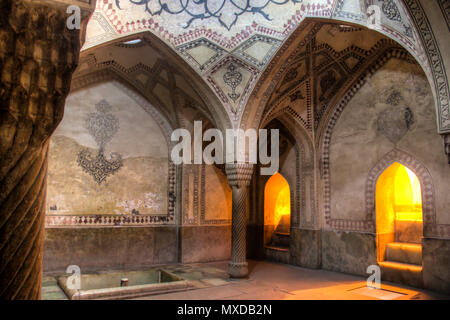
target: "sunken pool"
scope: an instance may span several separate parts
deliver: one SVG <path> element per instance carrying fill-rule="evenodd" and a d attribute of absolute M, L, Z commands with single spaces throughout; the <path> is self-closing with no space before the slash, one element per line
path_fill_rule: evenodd
<path fill-rule="evenodd" d="M 58 277 L 58 283 L 70 300 L 101 299 L 125 299 L 142 296 L 187 290 L 194 287 L 191 283 L 169 272 L 162 269 L 152 269 L 143 271 L 129 271 L 99 272 L 81 275 L 80 289 L 71 289 L 68 283 L 69 276 L 62 276 Z"/>

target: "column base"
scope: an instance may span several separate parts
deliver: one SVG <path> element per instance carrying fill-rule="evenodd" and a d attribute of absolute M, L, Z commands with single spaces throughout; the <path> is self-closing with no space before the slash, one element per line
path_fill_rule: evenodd
<path fill-rule="evenodd" d="M 247 276 L 248 274 L 248 263 L 246 262 L 229 262 L 229 273 L 230 277 L 235 278 L 243 278 Z"/>

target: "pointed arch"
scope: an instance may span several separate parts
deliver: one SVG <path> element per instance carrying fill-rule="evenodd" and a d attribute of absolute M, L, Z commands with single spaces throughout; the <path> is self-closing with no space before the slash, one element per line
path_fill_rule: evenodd
<path fill-rule="evenodd" d="M 371 228 L 370 232 L 376 232 L 376 215 L 375 211 L 376 195 L 376 186 L 378 179 L 383 172 L 393 164 L 396 162 L 412 170 L 419 180 L 422 194 L 422 204 L 423 222 L 424 236 L 431 236 L 436 226 L 435 201 L 435 194 L 431 176 L 429 172 L 423 164 L 408 153 L 398 149 L 394 149 L 386 154 L 370 171 L 366 180 L 365 199 L 366 211 L 366 223 L 367 227 Z"/>
<path fill-rule="evenodd" d="M 294 147 L 295 155 L 295 178 L 291 192 L 291 226 L 296 227 L 309 228 L 313 229 L 318 227 L 319 223 L 316 207 L 316 169 L 315 148 L 309 132 L 304 128 L 289 114 L 280 114 L 275 120 L 278 121 L 286 130 Z M 311 219 L 306 219 L 308 215 Z"/>
<path fill-rule="evenodd" d="M 150 31 L 144 31 L 132 35 L 128 35 L 120 38 L 105 42 L 82 51 L 80 61 L 82 62 L 87 60 L 98 50 L 108 46 L 117 46 L 123 48 L 128 48 L 129 46 L 123 44 L 124 42 L 138 38 L 142 40 L 142 43 L 135 47 L 141 48 L 146 46 L 164 58 L 164 63 L 168 66 L 170 70 L 182 76 L 186 82 L 190 85 L 192 90 L 200 97 L 205 109 L 209 114 L 205 116 L 219 129 L 224 130 L 232 127 L 231 121 L 226 111 L 223 107 L 218 97 L 195 70 L 169 46 Z M 113 60 L 98 65 L 94 62 L 90 61 L 91 67 L 95 67 L 103 69 L 114 69 L 115 73 L 123 73 L 127 75 L 136 71 L 134 67 L 127 69 Z M 74 75 L 74 79 L 89 72 L 78 72 Z M 144 65 L 143 69 L 151 69 Z M 147 92 L 141 92 L 145 97 Z"/>
<path fill-rule="evenodd" d="M 173 127 L 165 115 L 160 111 L 161 106 L 157 107 L 152 103 L 150 103 L 148 98 L 142 95 L 138 89 L 137 89 L 121 76 L 108 70 L 97 70 L 86 75 L 81 78 L 77 78 L 72 81 L 71 93 L 81 90 L 89 86 L 108 82 L 112 82 L 122 90 L 126 94 L 130 97 L 140 106 L 154 118 L 163 133 L 167 143 L 169 146 L 171 144 L 170 137 Z"/>
<path fill-rule="evenodd" d="M 382 32 L 372 31 L 383 35 L 393 44 L 392 48 L 385 51 L 387 57 L 399 57 L 408 56 L 407 51 L 411 52 L 416 60 L 412 59 L 421 66 L 427 77 L 435 98 L 435 109 L 437 116 L 437 130 L 440 134 L 450 130 L 450 123 L 448 119 L 449 109 L 448 97 L 449 89 L 442 58 L 429 23 L 423 10 L 417 0 L 407 0 L 407 10 L 417 30 L 419 47 L 415 50 L 397 35 L 382 28 Z M 302 21 L 283 44 L 267 66 L 254 87 L 243 112 L 240 123 L 241 128 L 257 127 L 264 116 L 265 108 L 277 85 L 281 81 L 296 57 L 309 40 L 313 38 L 323 24 L 330 23 L 343 23 L 334 16 L 331 20 L 318 17 L 308 18 Z M 355 75 L 343 88 L 340 92 L 336 92 L 336 96 L 344 94 L 352 85 L 353 80 L 358 79 L 360 75 L 371 69 L 364 68 L 360 73 Z M 368 29 L 355 21 L 344 19 L 346 23 L 355 24 L 355 29 Z M 397 49 L 392 50 L 396 45 Z"/>
<path fill-rule="evenodd" d="M 264 186 L 264 225 L 273 225 L 275 229 L 280 229 L 280 231 L 289 233 L 291 222 L 291 206 L 292 200 L 290 196 L 290 185 L 284 176 L 280 173 L 276 171 L 266 182 Z"/>

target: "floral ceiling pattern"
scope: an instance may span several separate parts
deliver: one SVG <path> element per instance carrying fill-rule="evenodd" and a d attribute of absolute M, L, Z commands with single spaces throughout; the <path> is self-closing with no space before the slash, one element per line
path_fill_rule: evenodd
<path fill-rule="evenodd" d="M 265 0 L 261 1 L 255 0 L 251 1 L 229 0 L 180 0 L 176 1 L 146 0 L 115 0 L 117 8 L 121 9 L 120 2 L 129 2 L 133 4 L 145 7 L 145 11 L 152 15 L 160 15 L 164 12 L 171 15 L 177 15 L 185 12 L 189 17 L 184 27 L 186 29 L 190 27 L 193 22 L 199 19 L 208 23 L 208 20 L 213 19 L 218 21 L 220 25 L 229 30 L 235 25 L 239 17 L 246 13 L 259 14 L 267 20 L 271 21 L 269 13 L 265 11 L 266 7 L 270 4 L 279 5 L 283 5 L 289 2 L 297 3 L 301 3 L 303 0 L 283 0 L 279 1 L 271 0 Z"/>
<path fill-rule="evenodd" d="M 176 52 L 200 75 L 216 94 L 226 110 L 233 125 L 238 126 L 249 95 L 262 73 L 283 43 L 305 18 L 327 18 L 367 26 L 369 5 L 379 5 L 381 15 L 379 31 L 401 43 L 427 69 L 426 55 L 413 24 L 402 2 L 397 0 L 98 0 L 96 10 L 89 23 L 84 49 L 89 49 L 103 43 L 122 38 L 133 40 L 132 34 L 139 38 L 142 32 L 152 32 Z"/>

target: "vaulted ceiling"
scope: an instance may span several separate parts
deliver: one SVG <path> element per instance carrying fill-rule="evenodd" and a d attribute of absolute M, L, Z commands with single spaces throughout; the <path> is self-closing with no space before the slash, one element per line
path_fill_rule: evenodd
<path fill-rule="evenodd" d="M 413 64 L 417 63 L 408 52 L 395 42 L 376 32 L 357 27 L 345 26 L 340 24 L 311 21 L 307 21 L 302 29 L 298 29 L 300 39 L 287 46 L 286 54 L 277 56 L 261 77 L 248 102 L 248 112 L 243 115 L 244 123 L 262 126 L 283 114 L 288 114 L 298 122 L 312 138 L 323 124 L 327 114 L 343 95 L 355 85 L 361 82 L 366 75 L 375 71 L 391 58 L 395 58 L 405 60 Z"/>
<path fill-rule="evenodd" d="M 316 72 L 326 69 L 324 78 L 310 80 L 319 82 L 317 89 L 322 90 L 335 79 L 336 85 L 365 62 L 367 54 L 373 52 L 382 36 L 364 39 L 362 29 L 354 25 L 345 27 L 348 23 L 361 25 L 367 31 L 367 13 L 370 6 L 374 4 L 380 8 L 380 23 L 377 30 L 400 43 L 422 64 L 426 65 L 426 57 L 413 24 L 401 1 L 393 0 L 237 0 L 194 1 L 188 0 L 97 0 L 97 7 L 88 25 L 86 40 L 83 50 L 92 54 L 94 48 L 109 43 L 122 41 L 122 49 L 140 45 L 127 41 L 139 38 L 145 39 L 144 34 L 150 32 L 162 41 L 191 67 L 215 95 L 232 126 L 237 127 L 245 116 L 245 108 L 255 87 L 275 56 L 282 54 L 282 49 L 303 20 L 312 17 L 344 21 L 346 25 L 337 24 L 322 31 L 322 37 L 335 38 L 333 46 L 325 45 L 318 48 L 309 42 L 309 54 L 303 53 L 303 60 L 299 58 L 297 71 L 291 71 L 277 91 L 289 91 L 290 99 L 317 99 L 314 103 L 320 103 L 329 98 L 330 92 L 321 92 L 318 97 L 306 97 L 302 89 L 290 92 L 286 84 L 290 78 L 298 83 L 311 66 Z M 137 78 L 136 86 L 152 84 L 152 92 L 162 86 L 163 78 L 155 82 L 158 77 L 164 77 L 164 53 L 160 54 L 162 61 L 149 63 L 158 67 L 151 69 L 159 76 L 146 75 L 144 59 L 151 59 L 148 52 L 138 51 L 128 51 L 129 61 L 123 63 L 131 69 L 124 73 Z M 343 35 L 360 30 L 360 34 L 351 45 Z M 309 115 L 304 120 L 306 127 L 313 128 L 317 115 Z M 268 103 L 281 107 L 275 94 Z M 339 61 L 336 65 L 324 68 L 330 60 Z M 315 59 L 307 65 L 305 59 Z M 97 61 L 102 53 L 95 53 Z M 265 112 L 265 116 L 276 109 Z M 308 81 L 301 84 L 306 88 Z M 193 101 L 200 100 L 192 96 Z"/>

